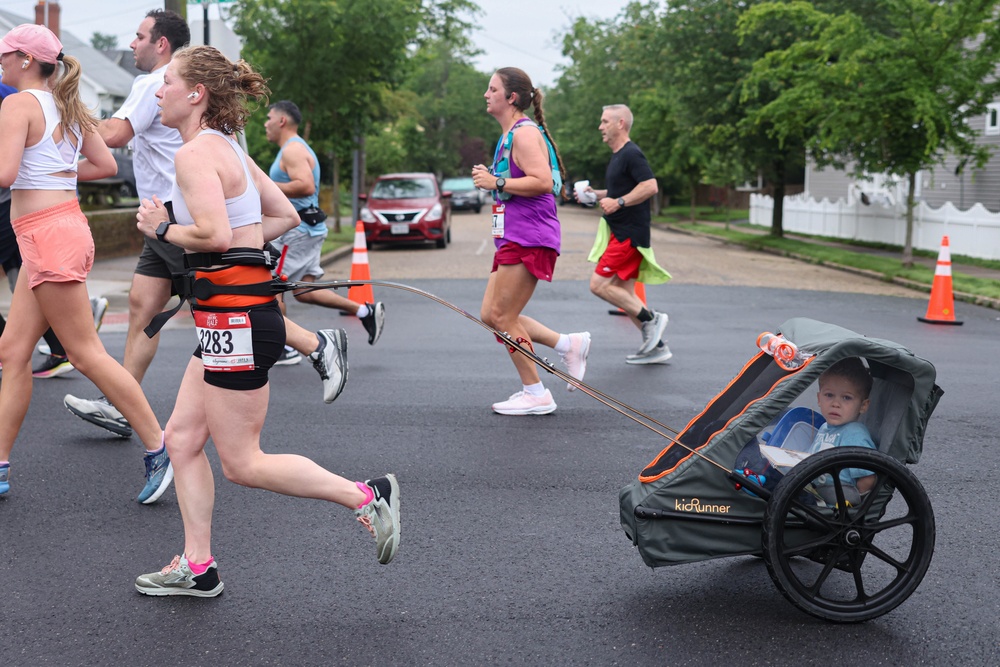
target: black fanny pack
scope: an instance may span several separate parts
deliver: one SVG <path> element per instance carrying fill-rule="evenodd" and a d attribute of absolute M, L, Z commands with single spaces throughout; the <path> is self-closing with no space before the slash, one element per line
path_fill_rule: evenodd
<path fill-rule="evenodd" d="M 299 210 L 297 212 L 301 220 L 307 224 L 314 226 L 321 224 L 327 219 L 327 214 L 317 206 L 310 206 L 310 207 Z"/>

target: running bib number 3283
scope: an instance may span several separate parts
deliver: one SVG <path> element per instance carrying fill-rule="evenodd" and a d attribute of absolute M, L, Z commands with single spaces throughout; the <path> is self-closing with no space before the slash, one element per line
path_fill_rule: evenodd
<path fill-rule="evenodd" d="M 195 310 L 194 317 L 202 352 L 202 359 L 205 369 L 211 371 L 240 371 L 253 370 L 254 364 L 252 330 L 248 312 L 230 312 L 220 313 Z"/>

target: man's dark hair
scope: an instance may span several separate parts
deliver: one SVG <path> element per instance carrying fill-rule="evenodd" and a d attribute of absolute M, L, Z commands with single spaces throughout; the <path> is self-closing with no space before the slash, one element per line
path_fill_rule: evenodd
<path fill-rule="evenodd" d="M 154 19 L 154 24 L 151 30 L 151 36 L 155 41 L 162 37 L 166 38 L 171 48 L 171 52 L 175 52 L 190 43 L 190 29 L 185 19 L 175 12 L 168 10 L 155 9 L 148 12 L 145 17 Z"/>
<path fill-rule="evenodd" d="M 297 105 L 289 100 L 281 100 L 281 101 L 271 104 L 269 108 L 284 114 L 289 117 L 296 126 L 301 124 L 302 119 L 302 115 Z"/>
<path fill-rule="evenodd" d="M 873 383 L 871 374 L 859 357 L 847 357 L 835 363 L 820 375 L 818 383 L 822 384 L 827 377 L 841 377 L 852 383 L 860 393 L 862 400 L 869 398 Z"/>

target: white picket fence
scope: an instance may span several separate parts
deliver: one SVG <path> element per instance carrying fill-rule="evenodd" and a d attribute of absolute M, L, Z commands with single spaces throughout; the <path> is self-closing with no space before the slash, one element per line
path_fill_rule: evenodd
<path fill-rule="evenodd" d="M 783 227 L 785 231 L 839 238 L 884 243 L 903 246 L 905 241 L 905 210 L 902 206 L 884 201 L 865 205 L 859 201 L 847 202 L 842 199 L 832 202 L 826 199 L 817 201 L 805 194 L 784 198 Z M 978 204 L 962 212 L 948 202 L 936 210 L 920 202 L 914 211 L 913 247 L 936 252 L 940 249 L 942 238 L 948 235 L 951 253 L 993 260 L 1000 260 L 1000 213 L 993 213 Z M 772 196 L 752 194 L 750 198 L 750 223 L 770 227 L 774 202 Z"/>

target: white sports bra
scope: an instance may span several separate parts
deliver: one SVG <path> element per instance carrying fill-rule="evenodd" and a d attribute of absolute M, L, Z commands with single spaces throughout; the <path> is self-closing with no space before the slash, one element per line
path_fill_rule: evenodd
<path fill-rule="evenodd" d="M 226 139 L 240 158 L 247 184 L 246 188 L 243 193 L 235 197 L 225 200 L 226 209 L 230 224 L 232 229 L 260 223 L 262 219 L 260 197 L 252 178 L 246 161 L 247 157 L 243 150 L 235 140 L 221 132 L 210 129 L 200 131 L 199 136 L 203 134 L 215 134 Z M 179 225 L 193 225 L 194 221 L 179 189 L 175 179 L 170 198 L 172 205 L 174 218 Z"/>
<path fill-rule="evenodd" d="M 82 142 L 82 134 L 78 125 L 72 126 L 71 131 L 76 140 L 76 144 L 71 143 L 64 134 L 62 140 L 57 143 L 53 140 L 52 136 L 61 119 L 53 97 L 50 92 L 33 89 L 24 91 L 34 96 L 41 106 L 45 122 L 43 137 L 35 145 L 25 148 L 16 180 L 11 186 L 11 190 L 75 190 L 77 186 L 77 159 L 79 148 Z M 53 175 L 62 172 L 71 172 L 75 175 L 71 177 Z"/>

